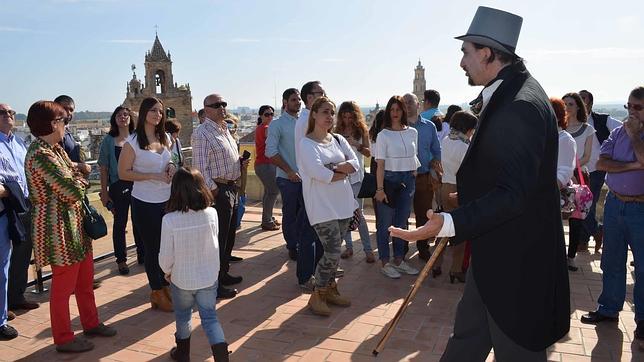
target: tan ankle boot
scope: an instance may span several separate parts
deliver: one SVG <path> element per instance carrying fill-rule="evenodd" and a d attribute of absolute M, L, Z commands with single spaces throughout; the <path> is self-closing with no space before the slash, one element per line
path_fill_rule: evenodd
<path fill-rule="evenodd" d="M 337 283 L 333 280 L 327 289 L 327 293 L 326 298 L 327 303 L 338 306 L 347 307 L 351 305 L 351 301 L 347 298 L 340 295 L 337 288 Z"/>
<path fill-rule="evenodd" d="M 331 312 L 327 304 L 326 300 L 327 292 L 327 288 L 323 288 L 315 287 L 315 288 L 308 302 L 308 305 L 311 310 L 313 314 L 324 316 L 330 316 Z"/>
<path fill-rule="evenodd" d="M 153 290 L 150 295 L 150 302 L 153 309 L 159 309 L 165 312 L 172 312 L 173 310 L 172 302 L 168 299 L 163 290 L 164 289 L 158 290 Z"/>

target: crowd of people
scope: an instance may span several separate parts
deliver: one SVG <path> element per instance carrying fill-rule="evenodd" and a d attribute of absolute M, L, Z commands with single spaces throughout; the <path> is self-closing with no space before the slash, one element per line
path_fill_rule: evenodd
<path fill-rule="evenodd" d="M 338 108 L 317 80 L 283 91 L 280 116 L 271 105 L 260 106 L 257 122 L 255 172 L 264 187 L 261 230 L 281 230 L 289 258 L 297 262 L 295 277 L 302 290 L 311 294 L 307 305 L 313 314 L 331 316 L 331 305 L 349 307 L 352 300 L 340 294 L 337 279 L 343 275 L 339 260 L 355 257 L 352 231 L 357 230 L 367 264 L 377 261 L 363 209 L 365 197 L 373 202 L 376 221 L 376 244 L 381 274 L 393 279 L 420 273 L 410 260 L 409 241 L 415 241 L 419 260 L 429 260 L 436 237 L 451 237 L 449 281 L 467 283 L 446 355 L 462 357 L 471 352 L 463 342 L 480 345 L 482 356 L 489 348 L 539 361 L 546 346 L 569 327 L 568 280 L 560 270 L 577 271 L 576 252 L 586 250 L 591 236 L 597 253 L 602 249 L 603 290 L 596 309 L 581 317 L 583 324 L 616 320 L 625 298 L 626 257 L 629 246 L 634 256 L 636 338 L 644 339 L 644 249 L 640 249 L 644 233 L 644 87 L 637 87 L 629 93 L 625 122 L 593 111 L 593 95 L 586 90 L 548 99 L 508 44 L 518 39 L 500 42 L 464 35 L 462 68 L 467 72 L 471 85 L 486 85 L 479 98 L 471 103 L 472 111 L 451 105 L 444 116 L 439 110 L 440 92 L 426 90 L 422 102 L 412 93 L 391 97 L 369 126 L 356 101 L 343 101 Z M 150 308 L 176 314 L 176 330 L 172 359 L 189 359 L 192 308 L 196 305 L 216 362 L 228 360 L 228 346 L 215 309 L 216 299 L 234 298 L 244 277 L 230 275 L 230 264 L 244 259 L 232 254 L 244 204 L 248 157 L 239 153 L 235 118 L 227 110 L 227 100 L 219 93 L 205 96 L 198 126 L 191 135 L 192 164 L 186 168 L 178 135 L 182 126 L 167 117 L 162 99 L 145 98 L 137 113 L 121 105 L 115 109 L 110 119 L 110 129 L 100 146 L 100 201 L 114 216 L 112 239 L 118 274 L 129 275 L 125 238 L 130 209 L 138 264 L 144 265 L 150 291 Z M 16 115 L 9 105 L 0 104 L 0 229 L 0 339 L 14 339 L 19 333 L 6 322 L 16 316 L 11 310 L 39 308 L 24 298 L 32 246 L 36 267 L 52 266 L 50 301 L 51 329 L 58 352 L 83 352 L 95 347 L 89 339 L 74 335 L 70 322 L 69 297 L 75 294 L 84 336 L 112 337 L 118 332 L 99 321 L 93 290 L 101 284 L 94 280 L 92 241 L 84 230 L 90 169 L 82 150 L 67 128 L 76 106 L 70 96 L 61 96 L 52 101 L 38 101 L 30 107 L 26 121 L 35 140 L 28 146 L 12 132 Z M 534 321 L 540 337 L 524 334 L 511 318 L 520 311 L 506 298 L 508 291 L 523 296 L 552 296 L 543 307 L 553 306 L 555 322 Z M 594 196 L 586 216 L 569 218 L 569 243 L 565 267 L 561 212 L 552 208 L 561 189 L 586 184 Z M 491 254 L 507 247 L 526 257 L 500 265 Z M 603 218 L 596 211 L 604 181 L 608 187 Z M 508 17 L 513 23 L 515 15 L 483 9 L 477 16 Z M 272 215 L 278 194 L 282 202 L 282 222 Z M 477 323 L 486 326 L 482 335 L 463 337 Z M 431 270 L 432 277 L 441 275 L 442 255 Z M 496 284 L 501 273 L 511 280 L 500 290 Z M 409 230 L 408 220 L 413 210 L 417 229 Z M 548 267 L 547 279 L 533 273 Z M 515 266 L 520 272 L 510 276 L 506 268 Z M 537 222 L 546 224 L 529 234 Z M 480 320 L 480 312 L 492 318 Z M 542 239 L 553 240 L 544 247 Z"/>

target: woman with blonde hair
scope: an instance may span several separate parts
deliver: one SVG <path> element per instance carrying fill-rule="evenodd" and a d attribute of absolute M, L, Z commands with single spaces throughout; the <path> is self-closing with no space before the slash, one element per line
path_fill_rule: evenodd
<path fill-rule="evenodd" d="M 300 171 L 302 179 L 303 198 L 310 223 L 318 236 L 323 246 L 324 252 L 317 265 L 315 273 L 315 287 L 308 304 L 314 314 L 328 316 L 332 313 L 327 304 L 347 307 L 352 303 L 346 298 L 339 295 L 335 278 L 340 256 L 342 236 L 348 231 L 350 222 L 358 205 L 354 198 L 348 175 L 355 173 L 358 168 L 358 161 L 349 143 L 343 136 L 332 133 L 335 111 L 335 104 L 324 96 L 314 101 L 311 107 L 306 135 L 297 146 L 302 167 Z"/>
<path fill-rule="evenodd" d="M 350 175 L 349 178 L 354 196 L 359 205 L 360 213 L 360 223 L 358 229 L 365 254 L 367 263 L 375 263 L 375 257 L 371 245 L 369 232 L 367 224 L 363 214 L 363 200 L 357 197 L 361 187 L 364 176 L 364 157 L 371 157 L 369 133 L 364 116 L 357 103 L 352 101 L 342 102 L 339 108 L 335 133 L 340 134 L 347 140 L 357 157 L 359 167 L 356 172 Z M 341 254 L 341 258 L 345 259 L 353 256 L 353 249 L 352 236 L 349 230 L 344 237 L 346 244 L 346 250 Z"/>

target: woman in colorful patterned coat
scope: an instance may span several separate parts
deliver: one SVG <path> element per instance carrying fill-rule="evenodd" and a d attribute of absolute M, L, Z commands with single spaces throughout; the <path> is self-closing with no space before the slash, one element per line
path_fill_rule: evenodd
<path fill-rule="evenodd" d="M 71 328 L 69 306 L 69 298 L 73 292 L 77 301 L 82 327 L 86 336 L 115 336 L 116 330 L 99 322 L 92 285 L 93 275 L 93 260 L 91 240 L 85 235 L 82 224 L 83 214 L 82 200 L 88 183 L 82 174 L 72 167 L 72 162 L 59 144 L 64 135 L 65 130 L 64 119 L 67 113 L 62 106 L 50 101 L 38 101 L 30 107 L 27 120 L 31 132 L 36 138 L 29 147 L 25 161 L 25 170 L 28 183 L 30 201 L 33 205 L 32 220 L 32 232 L 36 265 L 40 268 L 51 264 L 52 272 L 52 280 L 50 296 L 50 311 L 51 327 L 56 350 L 60 352 L 81 352 L 93 349 L 94 345 L 84 338 L 75 338 Z"/>

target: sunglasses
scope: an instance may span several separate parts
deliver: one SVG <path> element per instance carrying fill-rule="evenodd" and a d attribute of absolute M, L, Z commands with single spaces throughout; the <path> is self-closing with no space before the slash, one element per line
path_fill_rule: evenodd
<path fill-rule="evenodd" d="M 227 102 L 217 102 L 212 104 L 206 105 L 204 106 L 206 107 L 214 109 L 226 108 L 227 106 Z"/>
<path fill-rule="evenodd" d="M 638 111 L 638 112 L 643 110 L 644 108 L 644 106 L 643 106 L 639 104 L 633 104 L 627 103 L 629 104 L 624 105 L 624 108 L 628 110 L 633 109 L 634 111 Z"/>
<path fill-rule="evenodd" d="M 264 113 L 263 116 L 268 117 L 273 117 L 274 115 L 274 113 L 266 112 L 268 113 Z"/>
<path fill-rule="evenodd" d="M 16 115 L 16 112 L 13 110 L 0 110 L 0 116 L 7 116 L 12 117 Z"/>

